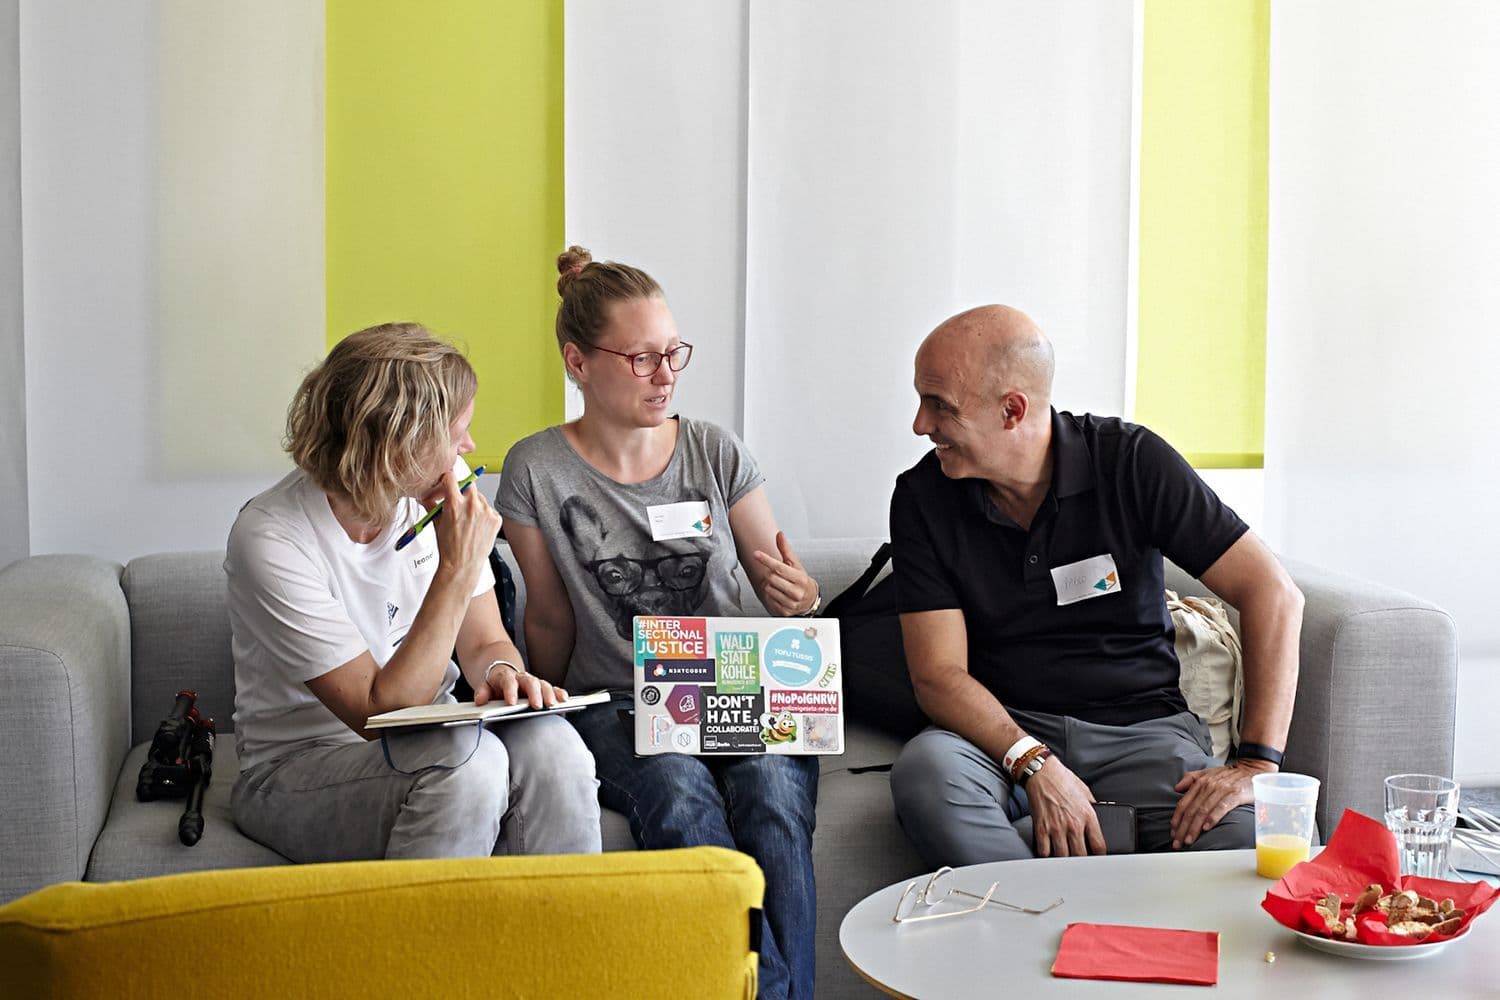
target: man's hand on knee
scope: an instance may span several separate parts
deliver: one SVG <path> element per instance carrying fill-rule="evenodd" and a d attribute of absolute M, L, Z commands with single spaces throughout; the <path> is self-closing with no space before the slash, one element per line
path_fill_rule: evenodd
<path fill-rule="evenodd" d="M 1025 787 L 1032 814 L 1035 852 L 1041 857 L 1063 857 L 1106 853 L 1106 846 L 1093 806 L 1094 796 L 1086 785 L 1055 756 L 1030 778 Z"/>
<path fill-rule="evenodd" d="M 1199 836 L 1213 827 L 1235 807 L 1253 802 L 1252 778 L 1257 773 L 1274 770 L 1271 763 L 1250 759 L 1232 761 L 1229 765 L 1187 772 L 1174 788 L 1183 794 L 1174 811 L 1170 827 L 1173 849 L 1193 844 Z"/>

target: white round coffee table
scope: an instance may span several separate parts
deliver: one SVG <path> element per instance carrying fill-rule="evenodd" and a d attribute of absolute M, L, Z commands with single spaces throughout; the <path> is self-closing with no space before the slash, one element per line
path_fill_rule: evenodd
<path fill-rule="evenodd" d="M 992 995 L 1102 996 L 1111 999 L 1178 994 L 1192 997 L 1191 987 L 1053 978 L 1050 971 L 1063 929 L 1073 921 L 1220 931 L 1219 981 L 1214 997 L 1316 996 L 1320 997 L 1427 996 L 1463 997 L 1500 995 L 1500 912 L 1481 915 L 1468 934 L 1437 955 L 1413 961 L 1363 961 L 1309 949 L 1259 907 L 1271 883 L 1255 875 L 1253 850 L 1186 854 L 1153 854 L 1005 862 L 956 869 L 951 884 L 982 894 L 992 882 L 999 881 L 998 899 L 1038 907 L 1061 895 L 1065 903 L 1043 915 L 1026 915 L 988 906 L 980 912 L 945 920 L 897 924 L 891 919 L 906 881 L 878 890 L 851 909 L 840 926 L 840 944 L 847 959 L 865 979 L 890 994 L 934 1000 Z"/>

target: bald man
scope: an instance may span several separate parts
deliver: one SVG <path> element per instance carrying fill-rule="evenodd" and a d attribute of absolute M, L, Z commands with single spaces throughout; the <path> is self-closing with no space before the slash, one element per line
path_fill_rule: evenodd
<path fill-rule="evenodd" d="M 891 503 L 891 532 L 905 652 L 918 701 L 935 724 L 908 743 L 892 771 L 892 794 L 903 826 L 929 864 L 954 866 L 1005 859 L 1105 852 L 1094 800 L 1134 804 L 1140 851 L 1253 847 L 1252 775 L 1278 769 L 1296 689 L 1302 596 L 1270 551 L 1166 442 L 1145 428 L 1115 418 L 1059 412 L 1050 406 L 1054 364 L 1052 346 L 1025 313 L 999 305 L 976 308 L 946 320 L 925 339 L 916 356 L 914 381 L 919 400 L 913 431 L 933 442 L 933 450 L 899 478 Z M 1207 727 L 1184 704 L 1164 594 L 1164 554 L 1240 611 L 1245 683 L 1242 741 L 1226 764 L 1214 759 Z"/>

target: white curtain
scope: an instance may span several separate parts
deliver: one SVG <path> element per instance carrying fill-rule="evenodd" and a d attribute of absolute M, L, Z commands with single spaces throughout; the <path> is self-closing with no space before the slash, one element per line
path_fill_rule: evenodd
<path fill-rule="evenodd" d="M 911 384 L 914 351 L 923 336 L 944 318 L 972 305 L 1004 301 L 1030 312 L 1056 343 L 1059 363 L 1058 404 L 1064 408 L 1119 413 L 1124 402 L 1130 167 L 1133 14 L 1131 4 L 948 3 L 769 0 L 751 6 L 745 434 L 781 498 L 806 511 L 808 533 L 817 536 L 885 533 L 891 484 L 927 447 L 910 430 L 916 400 Z"/>
<path fill-rule="evenodd" d="M 27 450 L 32 552 L 89 552 L 121 560 L 153 551 L 219 547 L 240 505 L 289 465 L 276 447 L 298 368 L 323 354 L 323 7 L 287 0 L 246 6 L 230 1 L 66 4 L 27 1 L 20 9 L 21 167 Z"/>
<path fill-rule="evenodd" d="M 1059 404 L 1118 414 L 1125 402 L 1133 7 L 1131 3 L 891 2 L 763 0 L 726 4 L 655 0 L 623 6 L 596 0 L 572 0 L 567 7 L 567 207 L 569 236 L 597 252 L 646 266 L 664 285 L 685 338 L 700 346 L 678 396 L 682 411 L 716 420 L 741 433 L 761 462 L 780 521 L 792 535 L 883 534 L 891 483 L 925 448 L 910 432 L 912 355 L 921 337 L 945 317 L 971 305 L 1002 300 L 1029 310 L 1054 339 L 1059 353 Z"/>
<path fill-rule="evenodd" d="M 158 422 L 162 428 L 161 471 L 175 479 L 260 473 L 269 481 L 291 467 L 280 446 L 286 407 L 303 373 L 325 354 L 324 179 L 323 143 L 324 25 L 321 9 L 297 0 L 266 0 L 248 5 L 229 0 L 171 0 L 160 7 L 156 97 L 155 224 L 159 265 Z"/>
<path fill-rule="evenodd" d="M 566 240 L 588 247 L 598 259 L 615 259 L 644 268 L 663 286 L 683 339 L 696 345 L 692 365 L 675 394 L 680 411 L 742 432 L 745 123 L 744 46 L 745 0 L 705 3 L 694 0 L 569 0 L 565 8 L 565 160 Z M 581 399 L 570 389 L 567 400 L 569 418 L 581 411 Z"/>
<path fill-rule="evenodd" d="M 750 34 L 750 159 L 747 218 L 746 441 L 765 468 L 778 506 L 806 516 L 808 535 L 884 534 L 886 506 L 895 475 L 924 450 L 910 432 L 912 350 L 923 333 L 955 308 L 958 283 L 958 102 L 960 21 L 958 4 L 828 2 L 811 4 L 772 1 L 752 4 Z"/>
<path fill-rule="evenodd" d="M 1500 395 L 1500 290 L 1500 102 L 1500 6 L 1457 2 L 1412 5 L 1394 0 L 1326 0 L 1317 4 L 1278 4 L 1273 10 L 1267 376 L 1267 516 L 1270 534 L 1285 553 L 1387 583 L 1439 604 L 1456 615 L 1462 647 L 1456 771 L 1499 778 L 1490 710 L 1500 692 L 1500 618 L 1495 612 L 1495 567 L 1499 565 L 1500 461 L 1495 460 L 1494 410 Z"/>

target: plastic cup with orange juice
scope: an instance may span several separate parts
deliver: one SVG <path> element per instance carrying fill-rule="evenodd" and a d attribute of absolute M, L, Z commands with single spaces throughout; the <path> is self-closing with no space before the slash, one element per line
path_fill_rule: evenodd
<path fill-rule="evenodd" d="M 1311 776 L 1288 773 L 1269 773 L 1253 776 L 1256 840 L 1256 871 L 1262 877 L 1278 879 L 1285 875 L 1292 867 L 1308 858 L 1314 829 L 1319 780 Z"/>
<path fill-rule="evenodd" d="M 1256 847 L 1256 863 L 1257 873 L 1264 877 L 1278 879 L 1298 863 L 1308 859 L 1310 850 L 1310 841 L 1294 835 L 1284 834 L 1269 834 L 1257 838 Z"/>

